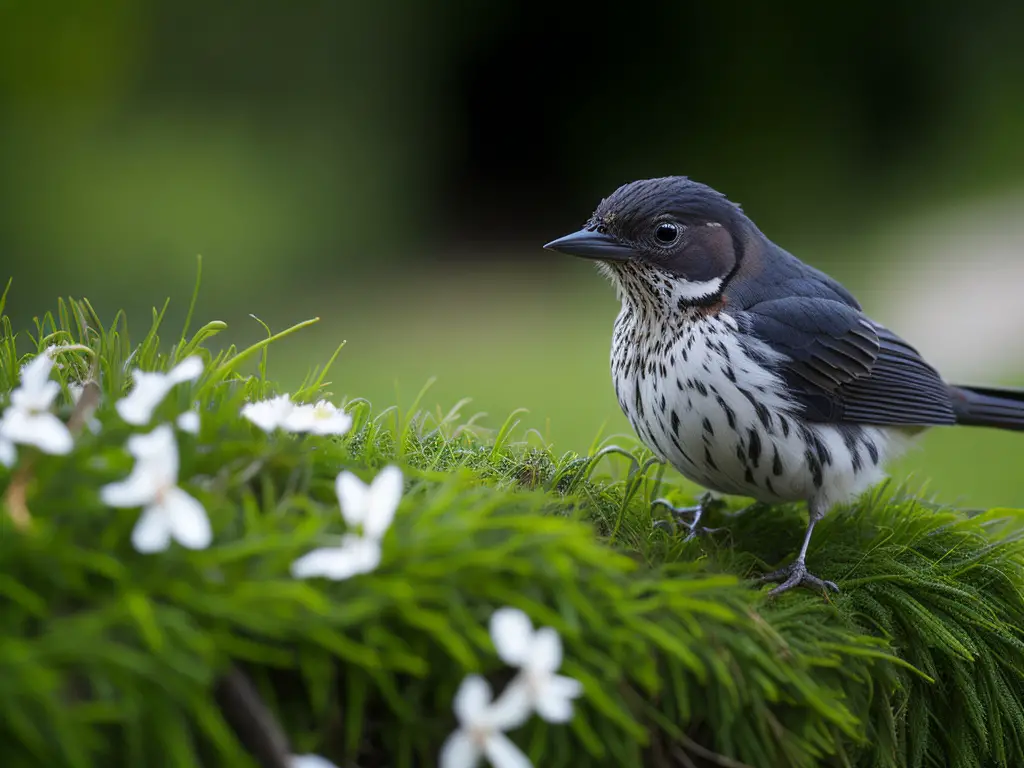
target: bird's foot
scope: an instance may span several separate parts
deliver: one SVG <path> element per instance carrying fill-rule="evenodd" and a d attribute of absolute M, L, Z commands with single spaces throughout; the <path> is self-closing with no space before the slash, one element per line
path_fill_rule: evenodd
<path fill-rule="evenodd" d="M 769 592 L 769 596 L 774 596 L 798 586 L 802 586 L 819 591 L 831 590 L 838 593 L 839 589 L 834 582 L 821 579 L 809 573 L 805 563 L 801 558 L 790 565 L 767 574 L 758 579 L 760 583 L 782 582 Z"/>
<path fill-rule="evenodd" d="M 689 541 L 699 535 L 719 532 L 722 528 L 709 528 L 698 524 L 709 509 L 722 502 L 711 497 L 710 493 L 705 493 L 698 497 L 698 505 L 687 507 L 676 507 L 663 497 L 652 501 L 652 509 L 661 506 L 669 510 L 672 520 L 660 520 L 654 523 L 654 527 L 671 533 L 675 531 L 673 525 L 685 528 L 688 532 L 683 541 Z M 689 515 L 693 515 L 692 520 L 686 519 Z"/>

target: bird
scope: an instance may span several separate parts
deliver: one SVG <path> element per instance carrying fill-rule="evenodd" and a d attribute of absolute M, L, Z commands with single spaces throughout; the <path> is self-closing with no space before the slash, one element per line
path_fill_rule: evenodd
<path fill-rule="evenodd" d="M 593 260 L 613 285 L 622 305 L 613 326 L 610 363 L 616 399 L 635 432 L 655 456 L 710 492 L 751 498 L 761 505 L 807 502 L 808 526 L 794 562 L 762 577 L 776 595 L 796 587 L 838 591 L 838 585 L 809 573 L 805 559 L 815 526 L 835 506 L 849 503 L 885 478 L 885 464 L 906 450 L 921 433 L 932 427 L 962 425 L 1024 431 L 1024 391 L 948 384 L 911 344 L 868 316 L 851 292 L 829 275 L 803 262 L 765 236 L 740 206 L 715 189 L 681 175 L 627 182 L 601 201 L 581 229 L 545 244 L 544 249 Z M 673 509 L 693 537 L 712 500 L 707 492 L 696 507 Z"/>

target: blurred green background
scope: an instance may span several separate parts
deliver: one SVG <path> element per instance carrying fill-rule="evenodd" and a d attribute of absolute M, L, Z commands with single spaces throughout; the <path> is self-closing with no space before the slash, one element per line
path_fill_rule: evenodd
<path fill-rule="evenodd" d="M 141 327 L 151 306 L 172 296 L 171 323 L 182 320 L 200 252 L 204 258 L 204 286 L 196 318 L 228 321 L 226 340 L 247 344 L 263 334 L 249 312 L 279 328 L 316 314 L 323 323 L 274 349 L 271 375 L 291 385 L 347 338 L 334 374 L 335 391 L 384 405 L 409 402 L 430 376 L 438 378 L 425 403 L 447 406 L 468 395 L 492 427 L 519 406 L 530 409 L 524 420 L 564 450 L 585 450 L 597 434 L 629 433 L 612 394 L 607 357 L 616 299 L 589 265 L 540 250 L 541 244 L 580 225 L 601 196 L 631 179 L 684 172 L 738 200 L 771 239 L 848 283 L 875 316 L 914 342 L 950 379 L 1024 385 L 1024 45 L 1024 5 L 1010 0 L 977 6 L 892 0 L 841 8 L 811 2 L 734 6 L 689 2 L 630 4 L 394 0 L 376 5 L 348 0 L 217 4 L 188 0 L 95 0 L 89 4 L 0 0 L 0 259 L 15 283 L 8 309 L 22 328 L 60 294 L 87 295 L 106 318 L 123 306 Z M 1024 506 L 1024 435 L 938 429 L 892 472 L 952 503 Z"/>

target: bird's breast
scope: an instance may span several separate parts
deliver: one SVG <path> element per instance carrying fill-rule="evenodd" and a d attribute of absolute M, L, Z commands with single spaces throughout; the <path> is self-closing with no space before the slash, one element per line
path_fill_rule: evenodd
<path fill-rule="evenodd" d="M 813 427 L 804 423 L 788 396 L 782 379 L 753 355 L 737 325 L 726 313 L 692 315 L 667 321 L 624 308 L 615 324 L 611 357 L 612 375 L 619 404 L 641 440 L 658 455 L 690 479 L 713 490 L 771 501 L 806 499 L 824 484 L 834 456 L 846 456 L 839 431 L 834 427 Z"/>

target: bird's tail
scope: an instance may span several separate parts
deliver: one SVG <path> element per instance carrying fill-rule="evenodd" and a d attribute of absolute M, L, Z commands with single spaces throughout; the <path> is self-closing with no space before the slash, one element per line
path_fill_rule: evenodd
<path fill-rule="evenodd" d="M 959 386 L 950 387 L 957 424 L 971 426 L 991 427 L 1012 430 L 1024 431 L 1024 390 L 1020 390 Z"/>

